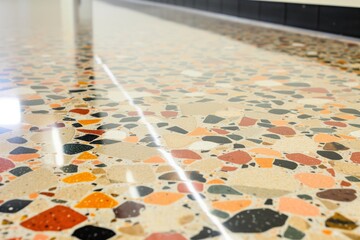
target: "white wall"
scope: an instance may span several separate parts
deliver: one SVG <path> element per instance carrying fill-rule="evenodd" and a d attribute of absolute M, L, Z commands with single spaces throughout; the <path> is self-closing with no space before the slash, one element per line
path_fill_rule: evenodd
<path fill-rule="evenodd" d="M 336 6 L 353 7 L 360 7 L 360 0 L 260 0 L 262 1 L 281 2 L 294 3 L 307 4 L 326 5 Z"/>

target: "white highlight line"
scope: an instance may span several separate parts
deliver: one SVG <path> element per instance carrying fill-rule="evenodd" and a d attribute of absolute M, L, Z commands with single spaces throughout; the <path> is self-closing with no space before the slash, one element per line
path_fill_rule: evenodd
<path fill-rule="evenodd" d="M 200 207 L 207 216 L 218 229 L 221 234 L 221 238 L 227 240 L 233 240 L 228 233 L 227 229 L 223 226 L 219 219 L 212 215 L 210 210 L 201 196 L 196 190 L 192 184 L 191 180 L 187 177 L 185 172 L 176 162 L 172 155 L 166 151 L 162 148 L 158 148 L 157 151 L 159 151 L 162 155 L 174 169 L 176 171 L 180 178 L 185 184 L 196 200 Z M 112 81 L 125 97 L 131 106 L 133 106 L 140 117 L 142 123 L 145 125 L 156 144 L 156 145 L 161 146 L 161 143 L 159 139 L 159 135 L 154 128 L 146 118 L 141 108 L 135 104 L 133 100 L 126 90 L 122 86 L 117 80 L 115 76 L 110 69 L 102 60 L 99 56 L 94 56 L 95 60 L 97 64 L 101 65 L 104 70 Z"/>

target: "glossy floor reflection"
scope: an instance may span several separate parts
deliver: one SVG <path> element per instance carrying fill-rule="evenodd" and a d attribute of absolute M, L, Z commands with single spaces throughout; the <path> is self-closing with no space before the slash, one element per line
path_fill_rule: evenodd
<path fill-rule="evenodd" d="M 100 239 L 251 239 L 358 239 L 360 235 L 359 220 L 360 154 L 359 43 L 319 38 L 222 20 L 174 9 L 121 1 L 0 1 L 0 147 L 0 201 L 1 239 Z"/>

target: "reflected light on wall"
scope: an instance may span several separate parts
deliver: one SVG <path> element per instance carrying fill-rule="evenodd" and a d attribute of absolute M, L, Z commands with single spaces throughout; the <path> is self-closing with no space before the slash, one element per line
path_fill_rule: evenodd
<path fill-rule="evenodd" d="M 0 125 L 15 125 L 20 123 L 21 121 L 21 108 L 20 101 L 16 98 L 0 98 L 0 110 L 1 114 L 0 119 Z"/>

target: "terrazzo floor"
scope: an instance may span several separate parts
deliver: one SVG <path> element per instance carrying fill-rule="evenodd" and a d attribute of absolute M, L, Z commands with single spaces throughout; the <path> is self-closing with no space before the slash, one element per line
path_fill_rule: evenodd
<path fill-rule="evenodd" d="M 75 14 L 68 10 L 65 1 L 9 1 L 0 1 L 0 238 L 8 240 L 58 240 L 78 239 L 87 240 L 144 239 L 148 240 L 221 239 L 360 239 L 360 53 L 359 42 L 316 37 L 206 16 L 178 9 L 150 5 L 145 3 L 120 1 L 75 1 Z"/>

